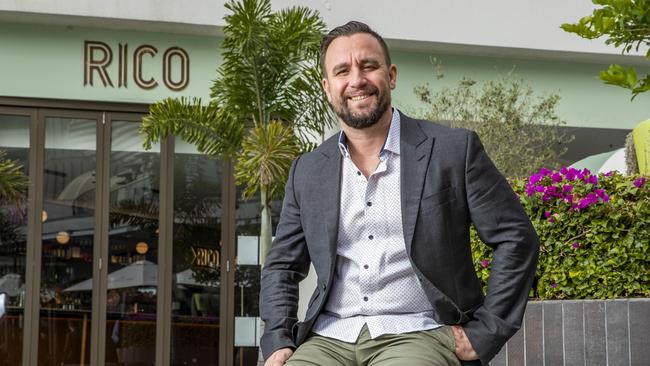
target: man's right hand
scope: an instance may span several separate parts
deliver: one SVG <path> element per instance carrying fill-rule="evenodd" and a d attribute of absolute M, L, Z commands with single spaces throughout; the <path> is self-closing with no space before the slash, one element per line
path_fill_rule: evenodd
<path fill-rule="evenodd" d="M 265 362 L 264 366 L 280 366 L 284 365 L 287 360 L 293 355 L 293 350 L 289 348 L 283 348 L 274 352 Z"/>

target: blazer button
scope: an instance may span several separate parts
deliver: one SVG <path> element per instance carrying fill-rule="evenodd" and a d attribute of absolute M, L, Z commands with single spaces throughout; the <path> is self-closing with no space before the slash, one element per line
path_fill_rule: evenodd
<path fill-rule="evenodd" d="M 322 285 L 322 289 L 325 290 L 326 290 L 327 285 L 324 283 Z"/>

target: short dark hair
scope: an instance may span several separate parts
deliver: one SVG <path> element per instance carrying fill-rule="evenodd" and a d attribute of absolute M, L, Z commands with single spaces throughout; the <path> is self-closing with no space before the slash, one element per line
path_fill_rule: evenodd
<path fill-rule="evenodd" d="M 325 67 L 325 55 L 332 41 L 339 37 L 346 36 L 351 36 L 360 33 L 365 33 L 370 35 L 378 41 L 384 54 L 384 58 L 388 67 L 392 64 L 388 48 L 386 43 L 383 38 L 366 24 L 358 21 L 351 21 L 343 25 L 337 27 L 333 29 L 323 37 L 320 48 L 320 62 L 324 75 L 326 75 L 327 71 Z"/>

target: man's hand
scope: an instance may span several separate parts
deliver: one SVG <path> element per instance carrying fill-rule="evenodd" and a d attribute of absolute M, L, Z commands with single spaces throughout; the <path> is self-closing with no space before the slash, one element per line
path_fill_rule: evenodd
<path fill-rule="evenodd" d="M 463 328 L 457 325 L 452 325 L 452 330 L 454 335 L 455 341 L 455 353 L 458 358 L 459 359 L 464 361 L 477 360 L 478 356 L 466 335 Z"/>
<path fill-rule="evenodd" d="M 281 366 L 293 355 L 293 351 L 289 348 L 283 348 L 274 352 L 265 362 L 264 366 Z"/>

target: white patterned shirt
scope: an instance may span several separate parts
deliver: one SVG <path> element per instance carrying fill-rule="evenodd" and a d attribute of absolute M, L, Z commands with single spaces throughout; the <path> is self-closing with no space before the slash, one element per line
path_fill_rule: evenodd
<path fill-rule="evenodd" d="M 356 341 L 363 325 L 367 324 L 371 337 L 375 338 L 384 334 L 397 334 L 432 329 L 440 326 L 433 318 L 433 307 L 424 292 L 408 258 L 403 234 L 400 187 L 400 114 L 394 109 L 388 135 L 380 154 L 380 162 L 374 172 L 366 179 L 351 159 L 347 146 L 345 134 L 341 130 L 339 144 L 343 156 L 339 224 L 337 246 L 336 270 L 328 299 L 312 330 L 316 334 L 351 343 Z"/>

